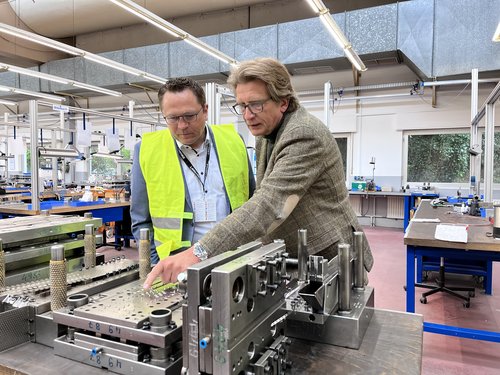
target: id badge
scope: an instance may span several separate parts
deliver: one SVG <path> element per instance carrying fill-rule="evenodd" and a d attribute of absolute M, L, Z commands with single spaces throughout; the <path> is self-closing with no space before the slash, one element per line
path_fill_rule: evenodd
<path fill-rule="evenodd" d="M 215 199 L 209 198 L 201 198 L 193 201 L 194 215 L 195 222 L 212 222 L 216 221 L 216 206 Z"/>

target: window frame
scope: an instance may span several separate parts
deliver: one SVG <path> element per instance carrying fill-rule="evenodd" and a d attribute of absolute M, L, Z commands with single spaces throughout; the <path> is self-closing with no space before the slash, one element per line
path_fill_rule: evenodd
<path fill-rule="evenodd" d="M 353 145 L 353 134 L 350 132 L 331 132 L 335 139 L 340 138 L 347 138 L 346 145 L 346 161 L 345 180 L 346 186 L 348 186 L 351 179 L 352 173 Z"/>
<path fill-rule="evenodd" d="M 470 128 L 462 127 L 464 128 L 451 128 L 432 129 L 410 130 L 405 130 L 403 133 L 403 150 L 402 177 L 403 185 L 407 186 L 407 184 L 420 186 L 425 182 L 423 181 L 408 182 L 408 136 L 413 135 L 427 135 L 450 134 L 470 134 Z M 437 188 L 448 189 L 468 189 L 470 182 L 458 183 L 455 182 L 451 183 L 432 181 L 424 181 L 429 183 Z M 478 138 L 482 140 L 485 130 L 484 126 L 478 128 Z M 494 190 L 500 189 L 500 183 L 494 183 L 493 186 Z M 480 157 L 484 158 L 484 150 Z M 483 174 L 480 178 L 484 179 Z M 480 184 L 484 184 L 483 180 Z"/>

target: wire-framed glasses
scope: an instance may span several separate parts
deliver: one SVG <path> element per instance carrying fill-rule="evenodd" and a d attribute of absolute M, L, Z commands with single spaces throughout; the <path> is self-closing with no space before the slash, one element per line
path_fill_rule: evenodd
<path fill-rule="evenodd" d="M 178 124 L 181 118 L 182 118 L 185 123 L 190 123 L 194 121 L 196 121 L 197 117 L 202 110 L 203 108 L 202 106 L 199 111 L 197 113 L 191 114 L 187 114 L 176 116 L 164 116 L 164 118 L 167 123 L 168 124 L 173 125 Z"/>
<path fill-rule="evenodd" d="M 254 114 L 262 112 L 264 108 L 264 104 L 270 100 L 272 99 L 270 98 L 267 99 L 259 101 L 251 102 L 247 104 L 237 104 L 232 107 L 235 113 L 239 115 L 243 115 L 246 109 L 248 108 L 251 113 Z"/>

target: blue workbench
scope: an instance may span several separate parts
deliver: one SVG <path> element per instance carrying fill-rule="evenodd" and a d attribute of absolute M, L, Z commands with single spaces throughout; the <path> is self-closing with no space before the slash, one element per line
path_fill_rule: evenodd
<path fill-rule="evenodd" d="M 468 243 L 451 242 L 434 239 L 436 223 L 410 222 L 404 241 L 406 248 L 406 312 L 415 312 L 415 288 L 414 284 L 416 279 L 415 268 L 415 259 L 419 257 L 442 257 L 453 260 L 458 259 L 476 261 L 486 261 L 490 265 L 494 261 L 500 261 L 500 242 L 486 235 L 493 230 L 486 219 L 453 213 L 453 208 L 445 207 L 431 208 L 429 201 L 423 201 L 418 210 L 415 217 L 422 219 L 430 219 L 439 218 L 441 223 L 462 224 L 468 224 Z M 500 342 L 500 333 L 433 323 L 424 321 L 424 331 L 429 332 L 487 341 Z M 491 294 L 491 266 L 489 270 L 490 276 L 486 292 Z M 471 304 L 475 303 L 472 298 Z"/>

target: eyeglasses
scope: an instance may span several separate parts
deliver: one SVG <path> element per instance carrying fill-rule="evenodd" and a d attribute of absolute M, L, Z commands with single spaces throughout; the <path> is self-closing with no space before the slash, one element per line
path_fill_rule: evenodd
<path fill-rule="evenodd" d="M 176 116 L 171 116 L 165 117 L 164 115 L 164 118 L 167 123 L 168 124 L 173 125 L 178 124 L 181 118 L 182 118 L 185 123 L 190 123 L 196 120 L 198 115 L 203 110 L 202 106 L 199 111 L 197 113 L 193 114 L 187 114 Z"/>
<path fill-rule="evenodd" d="M 237 104 L 232 107 L 235 113 L 239 115 L 243 115 L 246 109 L 248 108 L 251 113 L 254 114 L 262 112 L 264 108 L 264 104 L 268 101 L 272 99 L 270 98 L 261 101 L 257 101 L 246 104 Z"/>

